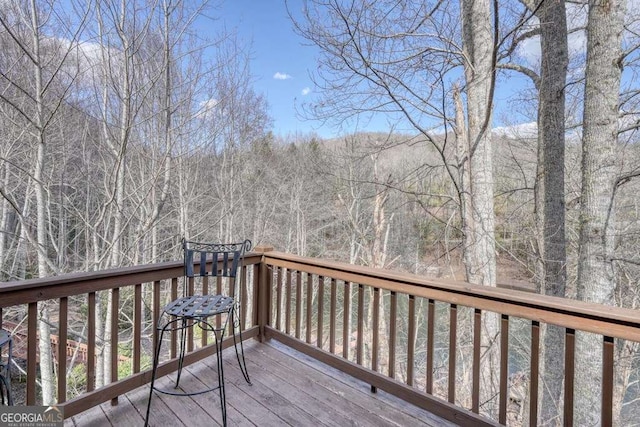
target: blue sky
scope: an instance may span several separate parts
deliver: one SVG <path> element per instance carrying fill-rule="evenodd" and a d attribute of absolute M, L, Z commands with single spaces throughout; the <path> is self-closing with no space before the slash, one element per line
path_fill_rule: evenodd
<path fill-rule="evenodd" d="M 295 105 L 308 97 L 313 96 L 313 85 L 308 73 L 314 68 L 316 51 L 314 47 L 303 45 L 304 40 L 294 33 L 287 11 L 284 0 L 225 0 L 219 13 L 229 30 L 237 29 L 241 42 L 252 44 L 251 71 L 255 78 L 254 88 L 257 92 L 262 93 L 267 97 L 273 122 L 273 132 L 283 136 L 290 134 L 315 132 L 324 137 L 331 137 L 338 133 L 327 127 L 319 127 L 319 123 L 301 120 L 296 113 Z M 291 8 L 302 4 L 296 0 L 290 2 Z"/>
<path fill-rule="evenodd" d="M 236 30 L 241 42 L 251 45 L 252 58 L 251 71 L 254 77 L 254 89 L 267 97 L 273 122 L 273 130 L 275 134 L 283 136 L 316 132 L 320 137 L 330 138 L 344 134 L 345 130 L 322 124 L 316 121 L 303 120 L 296 111 L 296 105 L 314 98 L 313 83 L 309 74 L 315 69 L 318 50 L 294 32 L 284 0 L 223 0 L 215 15 L 221 17 L 228 30 Z M 505 92 L 504 87 L 499 87 L 495 97 L 497 110 L 494 116 L 494 125 L 512 125 L 519 120 L 511 115 L 510 123 L 503 123 L 500 107 L 522 83 L 517 77 Z M 379 116 L 359 123 L 359 130 L 389 130 L 387 119 Z M 303 3 L 298 0 L 289 0 L 289 7 L 294 16 L 298 16 Z"/>
<path fill-rule="evenodd" d="M 237 30 L 240 41 L 252 47 L 251 73 L 254 77 L 254 87 L 256 91 L 265 95 L 269 104 L 275 134 L 284 136 L 314 132 L 325 138 L 335 137 L 354 129 L 341 129 L 302 119 L 296 111 L 296 104 L 309 101 L 315 97 L 313 83 L 309 74 L 315 70 L 318 50 L 295 33 L 287 12 L 285 0 L 221 0 L 221 6 L 215 13 L 229 30 Z M 522 125 L 528 130 L 535 119 L 535 110 L 524 112 L 517 105 L 523 101 L 517 93 L 531 84 L 525 77 L 516 73 L 500 72 L 494 102 L 493 126 L 498 128 Z M 524 43 L 517 52 L 522 59 L 535 69 L 540 56 L 539 39 L 535 38 Z M 361 122 L 358 130 L 389 130 L 387 120 L 379 116 L 368 122 Z M 573 56 L 584 51 L 585 36 L 583 32 L 574 32 L 569 39 Z M 568 8 L 570 25 L 584 24 L 584 8 Z M 301 0 L 289 0 L 289 7 L 294 15 L 299 16 L 302 5 Z M 630 4 L 638 4 L 640 0 L 630 0 Z"/>

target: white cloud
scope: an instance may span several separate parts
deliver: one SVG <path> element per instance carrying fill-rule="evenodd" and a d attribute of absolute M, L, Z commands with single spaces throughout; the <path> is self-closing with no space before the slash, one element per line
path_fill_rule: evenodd
<path fill-rule="evenodd" d="M 308 87 L 306 87 L 302 89 L 301 94 L 304 96 L 308 95 L 311 91 L 312 90 Z"/>
<path fill-rule="evenodd" d="M 528 123 L 523 123 L 515 125 L 502 127 L 497 127 L 493 128 L 492 132 L 493 134 L 512 138 L 533 138 L 537 137 L 537 122 L 530 122 Z"/>
<path fill-rule="evenodd" d="M 526 39 L 522 42 L 518 48 L 518 54 L 526 60 L 528 64 L 535 64 L 539 63 L 541 56 L 541 52 L 540 37 L 538 36 L 531 37 L 533 38 Z"/>
<path fill-rule="evenodd" d="M 273 75 L 274 80 L 275 79 L 280 80 L 285 80 L 290 79 L 293 77 L 290 75 L 285 73 L 277 72 Z"/>
<path fill-rule="evenodd" d="M 587 9 L 584 5 L 572 4 L 567 4 L 566 10 L 567 20 L 567 25 L 569 32 L 568 39 L 569 58 L 586 53 L 586 34 L 583 28 L 587 25 Z M 517 53 L 531 66 L 539 66 L 541 59 L 541 47 L 540 36 L 535 36 L 523 41 L 518 47 Z M 534 16 L 530 21 L 531 28 L 539 26 L 539 20 Z M 630 0 L 634 2 L 639 0 Z"/>
<path fill-rule="evenodd" d="M 203 101 L 202 100 L 199 104 L 200 108 L 204 110 L 211 110 L 215 108 L 218 104 L 219 102 L 218 100 L 214 98 L 210 98 L 210 99 Z"/>
<path fill-rule="evenodd" d="M 585 54 L 587 46 L 587 36 L 585 31 L 578 31 L 568 35 L 568 48 L 570 57 L 577 55 Z"/>
<path fill-rule="evenodd" d="M 567 26 L 569 31 L 574 30 L 577 28 L 582 28 L 586 27 L 587 23 L 588 15 L 588 8 L 586 4 L 578 4 L 566 3 Z"/>
<path fill-rule="evenodd" d="M 206 119 L 212 116 L 213 112 L 214 113 L 219 102 L 216 98 L 210 98 L 210 99 L 202 101 L 198 103 L 199 109 L 197 113 L 196 112 L 196 117 L 202 119 Z"/>

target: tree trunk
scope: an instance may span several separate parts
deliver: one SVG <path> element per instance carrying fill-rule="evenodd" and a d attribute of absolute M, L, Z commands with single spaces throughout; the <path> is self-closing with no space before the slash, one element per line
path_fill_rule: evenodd
<path fill-rule="evenodd" d="M 463 193 L 469 192 L 471 202 L 465 206 L 464 219 L 467 223 L 465 238 L 465 264 L 468 281 L 472 283 L 492 286 L 496 284 L 494 228 L 492 155 L 490 127 L 492 111 L 491 92 L 494 73 L 493 65 L 493 40 L 491 4 L 488 0 L 462 0 L 462 10 L 464 51 L 468 60 L 465 64 L 465 75 L 467 86 L 467 130 L 469 173 L 469 188 L 462 188 Z"/>
<path fill-rule="evenodd" d="M 496 287 L 496 266 L 494 232 L 493 183 L 491 136 L 492 94 L 494 74 L 493 38 L 491 1 L 487 0 L 462 0 L 463 47 L 467 60 L 464 67 L 467 90 L 466 152 L 468 164 L 468 187 L 460 187 L 465 201 L 462 207 L 464 257 L 467 279 L 470 283 Z M 498 412 L 498 399 L 496 399 L 499 381 L 499 347 L 496 342 L 499 335 L 499 320 L 496 313 L 483 312 L 481 339 L 482 343 L 481 378 L 481 412 L 496 420 Z"/>
<path fill-rule="evenodd" d="M 51 334 L 51 329 L 49 323 L 49 309 L 46 301 L 38 302 L 39 320 L 38 324 L 39 342 L 39 355 L 40 357 L 39 366 L 41 377 L 42 404 L 46 406 L 51 405 L 55 403 L 54 392 L 55 389 L 51 342 L 50 338 Z"/>
<path fill-rule="evenodd" d="M 9 219 L 9 204 L 7 199 L 3 197 L 0 203 L 0 228 L 3 232 L 0 233 L 0 271 L 2 275 L 0 280 L 8 280 L 10 276 L 10 272 L 6 275 L 5 263 L 6 263 L 8 248 L 6 235 L 8 230 L 9 224 L 8 217 Z M 3 162 L 2 167 L 3 172 L 2 188 L 8 188 L 10 180 L 10 166 L 7 162 Z"/>
<path fill-rule="evenodd" d="M 544 275 L 540 288 L 546 294 L 564 298 L 566 290 L 566 258 L 564 172 L 565 144 L 565 86 L 568 62 L 568 51 L 565 2 L 546 2 L 536 11 L 540 22 L 542 58 L 539 91 L 538 128 L 539 145 L 542 149 L 542 165 L 541 170 L 543 202 L 542 215 L 543 246 L 541 252 Z M 542 398 L 540 402 L 540 423 L 546 425 L 559 423 L 561 414 L 561 400 L 563 389 L 564 332 L 561 328 L 547 327 L 544 332 L 542 362 Z"/>
<path fill-rule="evenodd" d="M 42 68 L 40 50 L 40 23 L 35 0 L 30 3 L 31 22 L 32 28 L 33 56 L 35 60 L 33 67 L 34 72 L 36 115 L 34 119 L 36 128 L 37 142 L 37 151 L 34 168 L 34 179 L 36 198 L 36 221 L 38 272 L 38 277 L 43 278 L 47 276 L 46 208 L 46 197 L 43 179 L 46 146 L 43 91 Z M 40 366 L 42 398 L 43 405 L 49 405 L 54 403 L 54 389 L 53 366 L 50 337 L 51 333 L 48 318 L 48 307 L 45 301 L 39 304 L 40 317 L 39 322 L 39 334 Z"/>
<path fill-rule="evenodd" d="M 606 2 L 590 0 L 587 28 L 587 61 L 585 79 L 582 155 L 582 184 L 577 296 L 580 300 L 609 305 L 614 304 L 615 273 L 612 259 L 614 248 L 614 199 L 617 171 L 615 156 L 618 130 L 618 111 L 621 74 L 621 47 L 625 0 L 610 0 Z M 578 334 L 576 357 L 576 425 L 594 425 L 600 422 L 601 404 L 600 400 L 602 353 L 602 340 L 599 336 Z"/>

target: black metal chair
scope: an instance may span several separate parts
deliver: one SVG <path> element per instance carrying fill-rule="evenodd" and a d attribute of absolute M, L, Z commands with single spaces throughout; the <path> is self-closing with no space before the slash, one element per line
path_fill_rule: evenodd
<path fill-rule="evenodd" d="M 239 243 L 204 243 L 183 240 L 184 266 L 185 279 L 183 296 L 169 303 L 164 309 L 157 324 L 158 338 L 153 365 L 151 385 L 144 426 L 148 425 L 151 403 L 154 390 L 166 394 L 178 396 L 191 396 L 219 390 L 223 424 L 226 425 L 226 402 L 222 356 L 222 343 L 225 332 L 230 322 L 237 359 L 242 373 L 247 383 L 251 385 L 245 361 L 239 312 L 236 296 L 236 279 L 242 270 L 244 254 L 251 249 L 251 242 L 247 240 Z M 180 338 L 177 376 L 174 388 L 178 388 L 187 346 L 187 330 L 192 327 L 201 327 L 202 333 L 213 332 L 215 338 L 218 384 L 201 390 L 191 391 L 176 391 L 157 388 L 155 383 L 164 333 L 169 330 L 180 330 Z M 206 295 L 194 294 L 194 280 L 197 277 L 227 278 L 229 285 L 229 294 Z"/>
<path fill-rule="evenodd" d="M 12 346 L 13 344 L 11 334 L 7 331 L 0 328 L 0 400 L 2 405 L 13 405 L 13 401 L 11 393 L 11 371 L 10 369 L 12 361 Z M 7 354 L 6 358 L 2 357 L 2 349 L 7 345 Z"/>

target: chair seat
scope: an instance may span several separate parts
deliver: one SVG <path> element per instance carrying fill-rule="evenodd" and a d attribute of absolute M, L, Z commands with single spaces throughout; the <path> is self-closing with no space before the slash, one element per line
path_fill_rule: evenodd
<path fill-rule="evenodd" d="M 164 310 L 168 315 L 191 318 L 202 318 L 228 312 L 232 307 L 234 303 L 234 299 L 230 297 L 219 295 L 193 295 L 195 296 L 184 297 L 173 301 L 166 306 Z"/>

